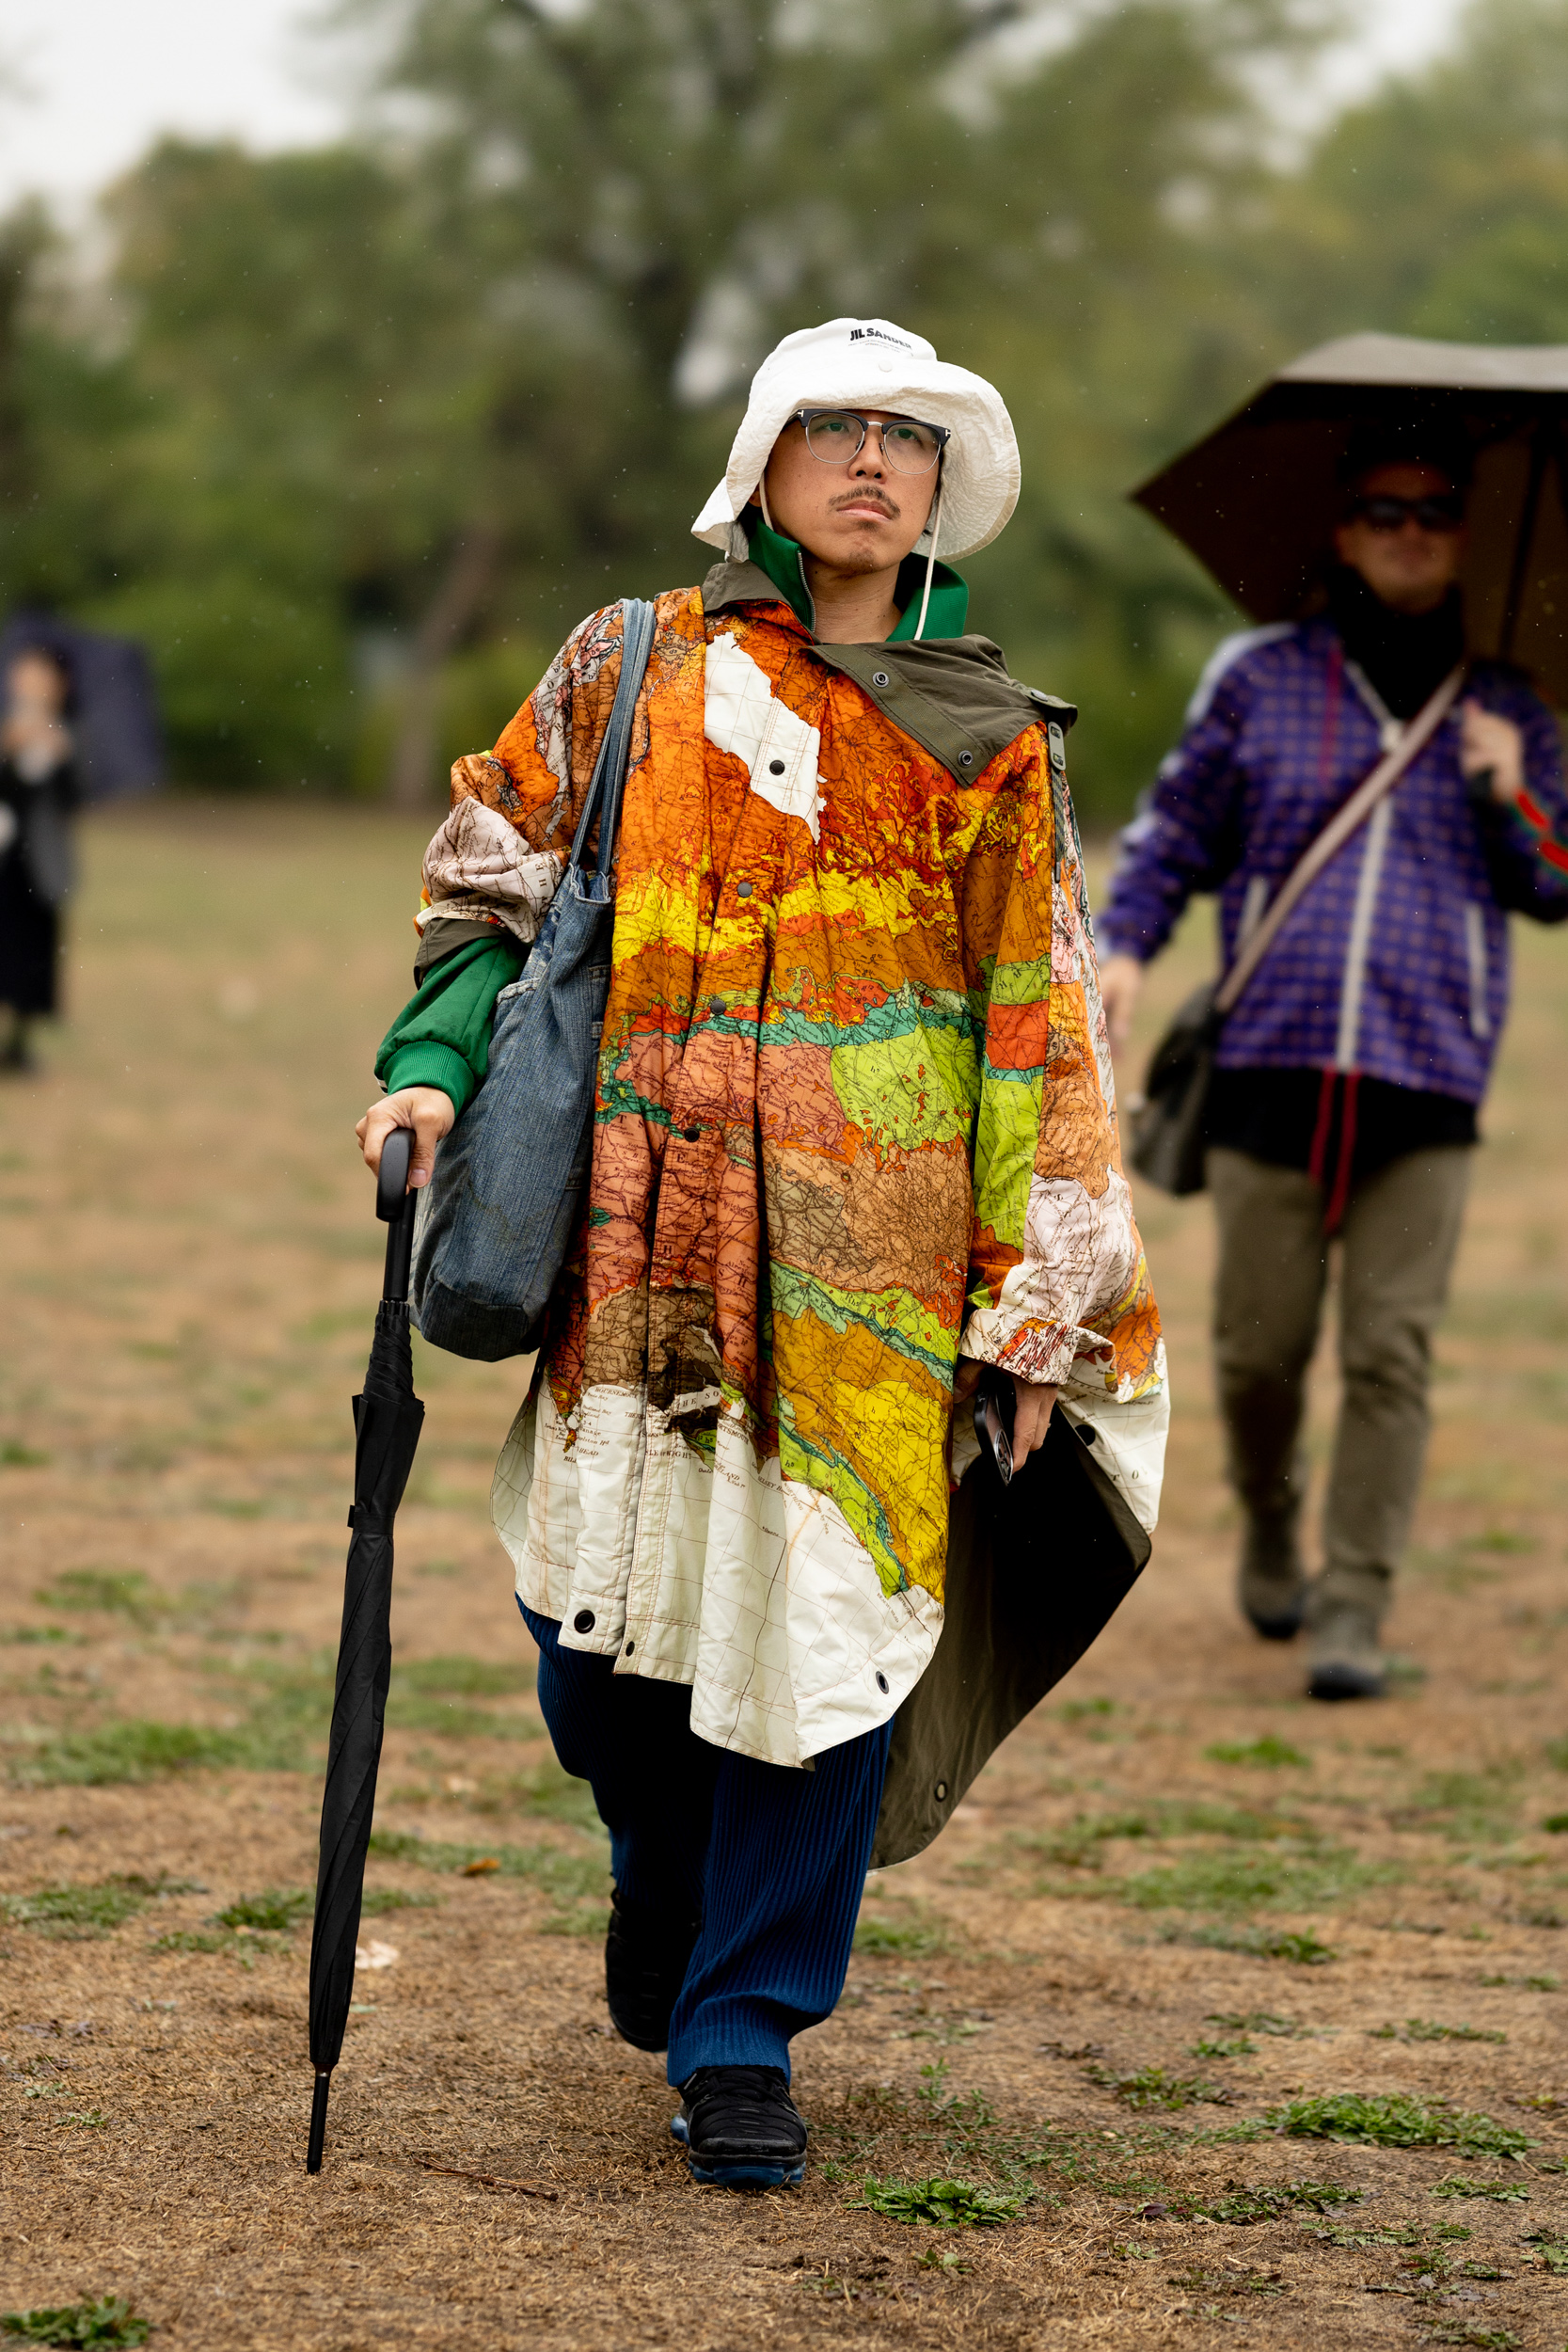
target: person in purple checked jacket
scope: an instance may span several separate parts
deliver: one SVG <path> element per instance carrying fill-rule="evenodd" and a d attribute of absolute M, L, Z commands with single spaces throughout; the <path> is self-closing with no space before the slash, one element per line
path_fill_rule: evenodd
<path fill-rule="evenodd" d="M 1481 660 L 1470 665 L 1462 697 L 1394 787 L 1317 878 L 1285 923 L 1220 1034 L 1206 1134 L 1206 1175 L 1220 1230 L 1214 1338 L 1230 1476 L 1245 1514 L 1238 1597 L 1259 1635 L 1283 1641 L 1307 1627 L 1310 1694 L 1324 1699 L 1379 1695 L 1386 1680 L 1379 1638 L 1418 1489 L 1428 1429 L 1429 1358 L 1460 1232 L 1478 1115 L 1509 1006 L 1509 911 L 1554 923 L 1568 917 L 1568 834 L 1558 730 L 1552 715 L 1516 670 Z M 1436 429 L 1366 428 L 1341 469 L 1343 498 L 1321 615 L 1227 639 L 1200 679 L 1181 741 L 1125 834 L 1108 899 L 1094 927 L 1112 1039 L 1125 1040 L 1144 964 L 1159 952 L 1194 893 L 1217 893 L 1227 966 L 1313 838 L 1465 654 L 1460 587 L 1469 452 Z M 1323 1306 L 1330 1238 L 1340 1239 L 1339 1339 L 1343 1396 L 1325 1504 L 1323 1573 L 1307 1581 L 1299 1528 L 1307 1471 L 1300 1442 L 1307 1376 Z"/>

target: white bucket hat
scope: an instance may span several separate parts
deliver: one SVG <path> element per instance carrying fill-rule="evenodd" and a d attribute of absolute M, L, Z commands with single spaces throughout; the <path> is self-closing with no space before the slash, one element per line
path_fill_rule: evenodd
<path fill-rule="evenodd" d="M 752 384 L 747 411 L 733 443 L 726 472 L 692 526 L 694 535 L 722 551 L 731 552 L 731 532 L 759 485 L 774 443 L 795 411 L 805 405 L 846 405 L 909 415 L 950 429 L 942 458 L 940 529 L 942 555 L 961 559 L 995 539 L 1016 507 L 1022 474 L 1011 419 L 996 389 L 974 373 L 939 360 L 931 343 L 885 320 L 842 318 L 786 336 L 760 366 Z"/>

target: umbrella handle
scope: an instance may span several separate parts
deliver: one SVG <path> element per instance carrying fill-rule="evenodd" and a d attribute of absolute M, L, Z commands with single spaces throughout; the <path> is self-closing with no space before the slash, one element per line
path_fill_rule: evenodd
<path fill-rule="evenodd" d="M 388 1134 L 383 1145 L 377 1180 L 376 1215 L 382 1222 L 396 1223 L 402 1216 L 407 1204 L 407 1183 L 415 1138 L 412 1129 L 398 1126 Z"/>
<path fill-rule="evenodd" d="M 401 1127 L 394 1129 L 384 1143 L 377 1180 L 376 1215 L 388 1225 L 383 1291 L 383 1300 L 401 1303 L 407 1299 L 410 1277 L 415 1202 L 406 1186 L 414 1142 L 413 1131 Z"/>

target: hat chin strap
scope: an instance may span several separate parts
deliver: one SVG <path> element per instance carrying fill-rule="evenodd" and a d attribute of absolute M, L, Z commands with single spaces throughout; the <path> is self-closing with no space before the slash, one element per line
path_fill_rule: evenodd
<path fill-rule="evenodd" d="M 768 505 L 765 476 L 759 478 L 757 488 L 764 521 L 770 532 L 774 529 Z"/>
<path fill-rule="evenodd" d="M 915 642 L 922 638 L 927 618 L 931 589 L 939 532 L 942 491 L 942 478 L 940 472 L 937 490 L 929 525 L 930 538 L 920 612 L 914 635 Z"/>

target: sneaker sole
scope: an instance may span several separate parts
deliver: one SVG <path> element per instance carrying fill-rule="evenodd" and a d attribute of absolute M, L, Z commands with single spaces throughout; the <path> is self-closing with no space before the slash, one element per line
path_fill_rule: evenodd
<path fill-rule="evenodd" d="M 684 2113 L 677 2112 L 670 2122 L 671 2137 L 688 2152 L 689 2169 L 694 2181 L 701 2185 L 778 2187 L 793 2187 L 802 2184 L 805 2167 L 805 2156 L 769 2162 L 766 2160 L 734 2161 L 705 2165 L 690 2155 L 689 2125 Z"/>
<path fill-rule="evenodd" d="M 1314 1670 L 1308 1681 L 1307 1695 L 1313 1699 L 1331 1702 L 1381 1698 L 1386 1692 L 1384 1677 L 1352 1665 L 1331 1663 Z"/>
<path fill-rule="evenodd" d="M 691 2177 L 700 2186 L 782 2188 L 800 2186 L 803 2179 L 805 2163 L 804 2157 L 788 2161 L 769 2162 L 764 2160 L 722 2162 L 705 2166 L 688 2152 L 688 2163 Z"/>
<path fill-rule="evenodd" d="M 1287 1642 L 1294 1639 L 1301 1630 L 1305 1620 L 1305 1606 L 1300 1611 L 1285 1615 L 1269 1618 L 1255 1615 L 1249 1611 L 1243 1613 L 1254 1630 L 1262 1639 L 1274 1642 Z"/>

